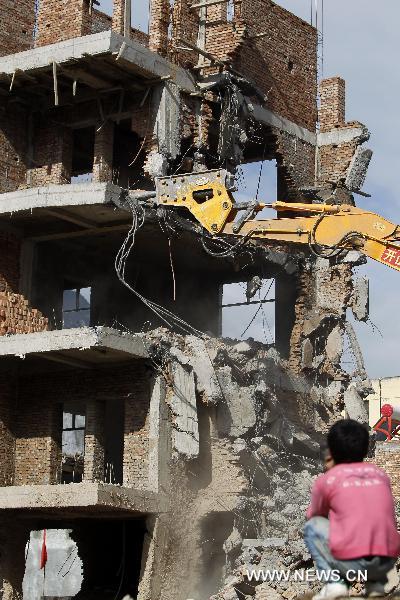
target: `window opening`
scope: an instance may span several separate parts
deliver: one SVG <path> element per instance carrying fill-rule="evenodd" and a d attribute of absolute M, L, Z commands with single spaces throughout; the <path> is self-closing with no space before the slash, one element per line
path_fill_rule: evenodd
<path fill-rule="evenodd" d="M 85 436 L 86 420 L 85 411 L 81 408 L 74 407 L 69 404 L 65 404 L 63 412 L 62 445 L 62 483 L 74 483 L 81 482 L 83 477 L 84 458 L 85 446 Z"/>
<path fill-rule="evenodd" d="M 251 338 L 267 344 L 275 344 L 275 279 L 262 279 L 255 277 L 247 282 L 226 284 L 222 288 L 222 336 L 237 339 L 244 339 Z"/>
<path fill-rule="evenodd" d="M 132 10 L 131 25 L 134 29 L 141 31 L 145 33 L 149 33 L 150 9 L 150 0 L 143 0 L 138 3 L 134 10 Z"/>
<path fill-rule="evenodd" d="M 63 319 L 63 328 L 70 328 L 90 325 L 91 292 L 91 287 L 87 287 L 83 288 L 76 288 L 63 290 L 63 305 L 62 309 Z"/>

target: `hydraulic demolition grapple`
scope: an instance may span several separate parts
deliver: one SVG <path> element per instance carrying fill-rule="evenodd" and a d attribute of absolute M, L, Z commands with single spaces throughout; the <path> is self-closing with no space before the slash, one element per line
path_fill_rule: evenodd
<path fill-rule="evenodd" d="M 222 169 L 211 171 L 158 178 L 156 184 L 156 196 L 158 205 L 178 209 L 186 209 L 203 228 L 213 236 L 232 236 L 259 240 L 307 244 L 314 253 L 328 257 L 345 250 L 355 250 L 400 272 L 400 226 L 392 223 L 377 214 L 349 204 L 332 204 L 275 202 L 271 204 L 256 202 L 236 203 L 233 195 L 234 187 L 233 177 L 226 171 Z M 253 218 L 266 207 L 277 210 L 278 218 L 263 220 Z"/>

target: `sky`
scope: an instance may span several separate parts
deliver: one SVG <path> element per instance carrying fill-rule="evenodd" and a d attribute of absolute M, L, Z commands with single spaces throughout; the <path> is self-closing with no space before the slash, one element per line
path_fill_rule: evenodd
<path fill-rule="evenodd" d="M 323 35 L 324 77 L 340 75 L 347 81 L 347 120 L 357 120 L 363 122 L 370 130 L 371 138 L 368 144 L 374 153 L 364 190 L 372 195 L 370 199 L 357 197 L 358 206 L 374 211 L 395 222 L 400 223 L 400 196 L 398 178 L 400 167 L 400 124 L 398 116 L 398 96 L 400 89 L 400 70 L 398 65 L 400 38 L 397 25 L 400 20 L 400 0 L 383 0 L 376 2 L 369 0 L 276 0 L 278 4 L 309 22 L 312 10 L 315 25 L 315 6 L 318 5 L 318 26 Z M 370 277 L 370 324 L 356 324 L 357 333 L 363 350 L 367 371 L 372 378 L 400 375 L 400 367 L 397 353 L 400 337 L 400 319 L 398 315 L 400 295 L 400 273 L 370 260 L 368 265 L 359 269 L 359 274 Z M 135 26 L 147 32 L 149 0 L 132 0 L 132 21 Z M 261 197 L 274 200 L 274 173 L 272 164 L 265 167 L 262 178 Z M 255 194 L 260 167 L 253 165 L 245 169 L 246 187 L 241 189 L 242 194 Z M 249 335 L 265 340 L 265 316 L 259 313 L 245 337 Z M 238 313 L 232 310 L 232 317 L 225 319 L 225 329 L 239 336 Z M 231 289 L 225 291 L 225 301 L 243 301 L 244 292 L 241 287 L 238 293 Z M 271 307 L 267 305 L 265 313 L 273 336 L 273 323 Z M 112 0 L 101 0 L 101 8 L 109 12 Z M 324 16 L 322 27 L 322 11 Z"/>

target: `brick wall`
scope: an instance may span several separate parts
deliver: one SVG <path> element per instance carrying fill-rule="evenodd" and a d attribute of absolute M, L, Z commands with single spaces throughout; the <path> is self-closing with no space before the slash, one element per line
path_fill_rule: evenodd
<path fill-rule="evenodd" d="M 123 479 L 124 485 L 130 486 L 141 489 L 146 488 L 148 481 L 149 455 L 149 416 L 150 394 L 150 385 L 149 378 L 143 366 L 138 366 L 135 372 L 135 377 L 133 383 L 133 388 L 125 403 L 124 442 L 123 475 Z"/>
<path fill-rule="evenodd" d="M 27 115 L 24 109 L 14 104 L 12 108 L 7 106 L 3 113 L 0 109 L 0 193 L 14 191 L 20 187 L 26 185 L 26 161 L 28 134 L 28 122 Z"/>
<path fill-rule="evenodd" d="M 319 371 L 334 379 L 337 374 L 336 366 L 332 364 L 326 355 L 324 345 L 329 334 L 336 325 L 339 319 L 344 319 L 352 291 L 352 265 L 346 263 L 335 265 L 331 265 L 323 259 L 319 259 L 310 266 L 306 265 L 302 267 L 298 276 L 298 295 L 295 307 L 295 324 L 293 328 L 290 346 L 289 366 L 293 371 L 301 372 L 303 368 L 302 360 L 303 344 L 308 339 L 312 344 L 313 358 L 320 356 L 322 360 L 319 365 Z"/>
<path fill-rule="evenodd" d="M 185 46 L 179 40 L 186 40 L 196 45 L 199 27 L 199 17 L 198 12 L 190 9 L 190 5 L 193 3 L 192 0 L 175 0 L 173 8 L 172 17 L 173 31 L 172 36 L 174 44 L 178 46 Z M 192 66 L 198 63 L 198 56 L 192 51 L 179 50 L 174 52 L 172 59 L 184 66 Z"/>
<path fill-rule="evenodd" d="M 378 442 L 376 446 L 375 455 L 372 460 L 376 465 L 384 470 L 391 479 L 393 493 L 397 502 L 400 502 L 400 442 L 396 441 L 391 441 L 389 442 Z"/>
<path fill-rule="evenodd" d="M 125 4 L 126 0 L 113 0 L 112 26 L 112 30 L 122 35 L 124 34 L 124 20 Z"/>
<path fill-rule="evenodd" d="M 93 182 L 106 182 L 112 180 L 113 154 L 114 134 L 114 123 L 110 121 L 107 121 L 100 130 L 95 133 L 94 155 L 93 174 Z"/>
<path fill-rule="evenodd" d="M 70 0 L 67 2 L 64 0 L 40 0 L 38 19 L 38 26 L 35 46 L 42 46 L 69 39 L 82 36 L 91 33 L 91 17 L 89 13 L 89 4 L 88 0 Z"/>
<path fill-rule="evenodd" d="M 317 118 L 317 99 L 316 77 L 317 55 L 317 32 L 312 26 L 269 0 L 243 0 L 241 6 L 237 11 L 233 22 L 224 22 L 216 9 L 208 15 L 206 50 L 221 60 L 230 60 L 236 70 L 255 83 L 259 90 L 268 96 L 267 107 L 274 112 L 281 115 L 298 124 L 314 131 Z M 257 38 L 251 36 L 265 34 Z"/>
<path fill-rule="evenodd" d="M 28 333 L 44 330 L 48 328 L 48 322 L 38 310 L 30 308 L 28 302 L 23 296 L 18 293 L 20 273 L 20 239 L 8 232 L 0 232 L 0 336 L 8 334 L 23 333 Z"/>
<path fill-rule="evenodd" d="M 293 136 L 285 132 L 277 130 L 273 130 L 276 138 L 276 156 L 278 167 L 278 200 L 300 202 L 305 200 L 299 190 L 302 187 L 308 187 L 314 185 L 315 173 L 315 146 L 307 143 L 301 140 L 294 139 Z"/>
<path fill-rule="evenodd" d="M 329 182 L 337 183 L 342 182 L 346 179 L 348 169 L 355 153 L 360 144 L 359 139 L 353 139 L 352 141 L 326 145 L 320 147 L 318 151 L 318 178 L 320 183 Z M 364 127 L 360 122 L 350 122 L 340 126 L 341 130 Z"/>
<path fill-rule="evenodd" d="M 338 134 L 345 134 L 347 129 L 359 128 L 362 131 L 367 131 L 364 125 L 356 121 L 349 122 L 345 123 L 345 81 L 339 77 L 335 77 L 321 81 L 320 86 L 320 102 L 319 115 L 320 133 L 326 133 L 338 131 Z M 352 141 L 342 141 L 338 143 L 327 144 L 323 145 L 318 148 L 317 165 L 317 174 L 318 182 L 322 184 L 330 183 L 339 184 L 345 181 L 350 164 L 357 149 L 364 140 L 353 136 Z"/>
<path fill-rule="evenodd" d="M 23 51 L 32 47 L 33 43 L 33 33 L 35 18 L 35 0 L 2 0 L 1 4 L 0 25 L 0 56 L 3 56 Z"/>
<path fill-rule="evenodd" d="M 104 432 L 105 422 L 105 407 L 104 402 L 100 402 L 93 398 L 89 398 L 86 404 L 86 419 L 85 442 L 84 469 L 84 474 L 83 479 L 89 481 L 104 481 L 105 465 Z"/>
<path fill-rule="evenodd" d="M 61 405 L 55 388 L 51 389 L 47 388 L 43 394 L 43 375 L 39 375 L 19 380 L 19 392 L 16 405 L 15 430 L 16 443 L 15 454 L 15 485 L 34 485 L 59 483 L 61 474 L 61 444 L 62 418 Z"/>
<path fill-rule="evenodd" d="M 327 131 L 337 126 L 345 124 L 345 81 L 339 77 L 334 77 L 321 81 L 319 90 L 320 96 L 319 122 L 321 131 Z"/>
<path fill-rule="evenodd" d="M 12 412 L 16 394 L 16 390 L 10 377 L 5 377 L 3 372 L 0 382 L 0 486 L 13 485 L 14 473 L 15 445 L 14 436 L 12 430 Z"/>
<path fill-rule="evenodd" d="M 104 465 L 103 427 L 104 423 L 104 401 L 118 397 L 125 398 L 124 440 L 123 468 L 125 485 L 145 488 L 148 478 L 150 379 L 145 367 L 142 363 L 138 362 L 126 367 L 104 368 L 92 371 L 80 370 L 70 370 L 63 372 L 40 374 L 21 378 L 15 427 L 16 443 L 15 485 L 49 483 L 59 482 L 61 463 L 61 433 L 62 429 L 61 410 L 64 401 L 75 401 L 87 407 L 87 427 L 85 439 L 86 447 L 84 473 L 86 481 L 103 479 Z"/>
<path fill-rule="evenodd" d="M 70 183 L 72 164 L 72 130 L 66 128 L 48 125 L 41 123 L 36 126 L 34 141 L 34 145 L 33 168 L 30 169 L 28 175 L 28 182 L 31 187 L 41 186 L 52 183 L 57 184 Z"/>
<path fill-rule="evenodd" d="M 14 334 L 23 334 L 44 331 L 48 329 L 48 319 L 44 317 L 40 311 L 34 308 L 30 308 L 27 300 L 22 295 L 9 292 L 0 292 L 0 336 Z"/>

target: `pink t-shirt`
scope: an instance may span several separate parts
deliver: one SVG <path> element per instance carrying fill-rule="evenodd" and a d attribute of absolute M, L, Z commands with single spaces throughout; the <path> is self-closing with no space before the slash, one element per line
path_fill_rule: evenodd
<path fill-rule="evenodd" d="M 380 556 L 397 557 L 400 553 L 400 537 L 397 531 L 393 497 L 389 479 L 385 472 L 371 463 L 357 463 L 339 464 L 317 478 L 312 489 L 311 502 L 307 512 L 307 519 L 317 516 L 329 517 L 330 527 L 329 545 L 333 556 L 341 560 L 347 560 L 367 556 Z"/>

